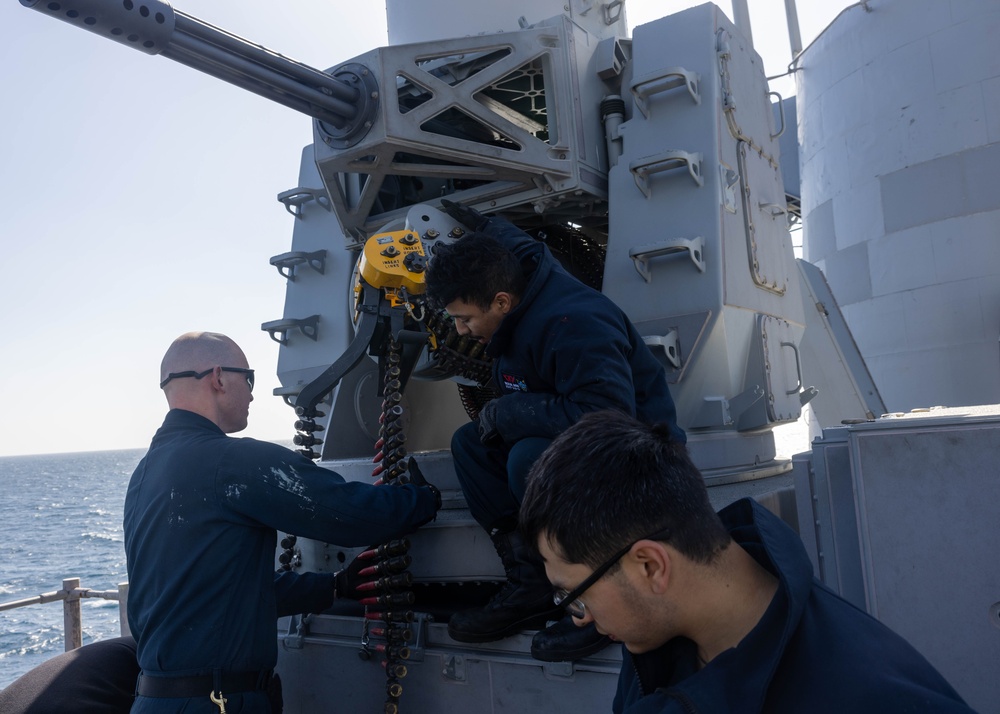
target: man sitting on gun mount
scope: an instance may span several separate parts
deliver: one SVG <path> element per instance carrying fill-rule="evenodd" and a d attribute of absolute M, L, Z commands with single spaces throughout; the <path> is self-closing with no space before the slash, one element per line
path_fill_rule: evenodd
<path fill-rule="evenodd" d="M 554 607 L 542 564 L 516 532 L 517 514 L 529 468 L 554 438 L 586 413 L 614 407 L 648 422 L 668 422 L 676 440 L 684 441 L 664 371 L 624 312 L 603 294 L 581 283 L 561 266 L 546 247 L 504 219 L 486 216 L 443 200 L 450 215 L 473 231 L 452 244 L 437 247 L 427 271 L 427 295 L 433 306 L 442 307 L 454 318 L 456 330 L 485 344 L 485 354 L 492 359 L 492 388 L 501 395 L 484 405 L 475 420 L 456 430 L 451 445 L 456 472 L 472 515 L 490 535 L 503 564 L 508 581 L 485 607 L 454 614 L 449 623 L 450 637 L 461 642 L 491 642 L 561 617 L 561 608 Z M 601 649 L 610 641 L 591 628 L 580 631 L 567 618 L 533 637 L 532 656 L 545 661 L 577 660 Z"/>
<path fill-rule="evenodd" d="M 884 714 L 968 714 L 972 712 L 939 673 L 899 635 L 823 586 L 813 576 L 813 567 L 797 534 L 775 515 L 750 498 L 742 499 L 715 514 L 701 474 L 665 425 L 646 425 L 618 412 L 590 413 L 556 439 L 533 467 L 520 513 L 522 535 L 539 549 L 556 596 L 581 627 L 590 625 L 624 643 L 623 659 L 613 713 L 676 714 L 692 712 L 737 712 L 741 714 Z"/>

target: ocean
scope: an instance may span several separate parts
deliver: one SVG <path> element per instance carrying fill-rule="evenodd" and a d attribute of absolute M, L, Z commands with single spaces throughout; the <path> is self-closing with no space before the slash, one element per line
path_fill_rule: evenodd
<path fill-rule="evenodd" d="M 61 589 L 64 578 L 80 577 L 81 586 L 97 590 L 116 590 L 118 583 L 127 581 L 122 525 L 123 504 L 129 478 L 146 449 L 45 455 L 0 457 L 0 593 L 0 604 Z M 52 602 L 0 612 L 0 689 L 5 687 L 28 670 L 64 650 L 62 602 Z M 118 602 L 87 598 L 81 601 L 83 644 L 120 635 Z"/>

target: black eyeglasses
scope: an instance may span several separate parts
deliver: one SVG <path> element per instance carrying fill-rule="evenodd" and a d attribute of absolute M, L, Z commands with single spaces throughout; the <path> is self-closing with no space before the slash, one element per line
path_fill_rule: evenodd
<path fill-rule="evenodd" d="M 586 617 L 586 605 L 579 599 L 585 592 L 602 577 L 625 555 L 630 551 L 633 546 L 641 540 L 667 540 L 670 536 L 670 530 L 665 528 L 630 543 L 593 571 L 594 572 L 572 590 L 560 589 L 556 590 L 553 595 L 553 601 L 557 606 L 565 604 L 565 609 L 568 614 L 577 619 L 582 619 Z"/>
<path fill-rule="evenodd" d="M 160 384 L 161 389 L 165 387 L 170 381 L 174 379 L 191 377 L 199 380 L 213 372 L 215 368 L 214 367 L 202 372 L 188 371 L 173 373 L 169 373 L 166 378 Z M 241 373 L 245 375 L 247 383 L 251 392 L 254 386 L 254 369 L 230 367 L 219 367 L 220 371 L 227 372 Z"/>

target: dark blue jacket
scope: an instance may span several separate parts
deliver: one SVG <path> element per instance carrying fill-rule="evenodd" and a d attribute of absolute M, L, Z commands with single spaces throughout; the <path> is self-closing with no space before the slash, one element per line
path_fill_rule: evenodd
<path fill-rule="evenodd" d="M 943 713 L 968 714 L 972 711 L 930 663 L 899 635 L 814 580 L 811 563 L 797 535 L 781 520 L 751 499 L 740 500 L 719 513 L 734 540 L 780 580 L 778 592 L 759 623 L 735 648 L 725 651 L 698 672 L 694 642 L 678 637 L 653 652 L 633 656 L 623 649 L 623 664 L 613 710 L 617 714 L 711 714 L 846 714 Z"/>
<path fill-rule="evenodd" d="M 403 535 L 434 517 L 436 500 L 429 489 L 413 486 L 376 487 L 362 483 L 348 483 L 337 474 L 288 449 L 252 439 L 227 437 L 212 421 L 191 412 L 171 409 L 131 479 L 125 499 L 124 535 L 130 586 L 127 618 L 138 645 L 138 662 L 145 673 L 179 676 L 209 673 L 216 668 L 240 671 L 274 668 L 277 657 L 276 618 L 282 615 L 321 611 L 333 604 L 333 574 L 293 573 L 275 574 L 276 529 L 345 547 L 373 544 Z"/>
<path fill-rule="evenodd" d="M 585 412 L 614 408 L 649 423 L 662 422 L 669 424 L 675 438 L 685 442 L 684 432 L 677 426 L 675 406 L 668 389 L 665 372 L 622 310 L 603 294 L 588 287 L 566 272 L 545 246 L 502 218 L 491 218 L 481 230 L 515 253 L 528 275 L 528 284 L 517 306 L 503 320 L 487 346 L 487 355 L 493 357 L 493 378 L 503 395 L 497 404 L 497 429 L 508 445 L 525 437 L 553 438 L 580 419 Z"/>

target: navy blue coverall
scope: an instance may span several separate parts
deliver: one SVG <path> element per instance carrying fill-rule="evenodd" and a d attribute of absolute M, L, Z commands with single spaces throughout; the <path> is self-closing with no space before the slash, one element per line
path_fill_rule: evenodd
<path fill-rule="evenodd" d="M 623 663 L 613 709 L 614 714 L 716 714 L 736 712 L 744 714 L 884 714 L 890 712 L 913 714 L 972 714 L 968 706 L 933 666 L 898 634 L 823 586 L 813 575 L 812 565 L 798 537 L 782 520 L 751 499 L 742 499 L 719 512 L 731 538 L 779 580 L 779 589 L 758 625 L 735 647 L 725 651 L 698 671 L 696 643 L 680 636 L 651 652 L 632 656 L 623 646 Z"/>
<path fill-rule="evenodd" d="M 124 537 L 130 583 L 128 616 L 143 676 L 184 676 L 210 674 L 215 670 L 252 671 L 273 669 L 277 659 L 276 619 L 283 615 L 321 611 L 333 604 L 334 592 L 333 574 L 275 572 L 276 529 L 346 547 L 369 545 L 398 537 L 434 518 L 436 498 L 429 488 L 413 486 L 382 487 L 346 482 L 337 474 L 288 449 L 255 439 L 227 437 L 212 421 L 189 411 L 172 409 L 131 477 L 124 508 Z M 132 712 L 219 712 L 206 696 L 189 699 L 137 697 Z M 270 712 L 264 691 L 227 694 L 227 712 Z"/>
<path fill-rule="evenodd" d="M 575 279 L 554 258 L 548 248 L 502 218 L 492 218 L 479 230 L 495 239 L 519 257 L 529 282 L 516 307 L 504 318 L 486 348 L 486 354 L 493 358 L 492 379 L 502 395 L 497 402 L 497 428 L 503 443 L 486 447 L 480 441 L 476 424 L 472 421 L 456 431 L 451 442 L 456 472 L 472 514 L 485 529 L 509 530 L 514 527 L 529 468 L 554 438 L 590 410 L 617 409 L 648 423 L 668 423 L 675 438 L 684 443 L 685 435 L 676 422 L 676 412 L 663 369 L 623 311 L 606 296 Z"/>

